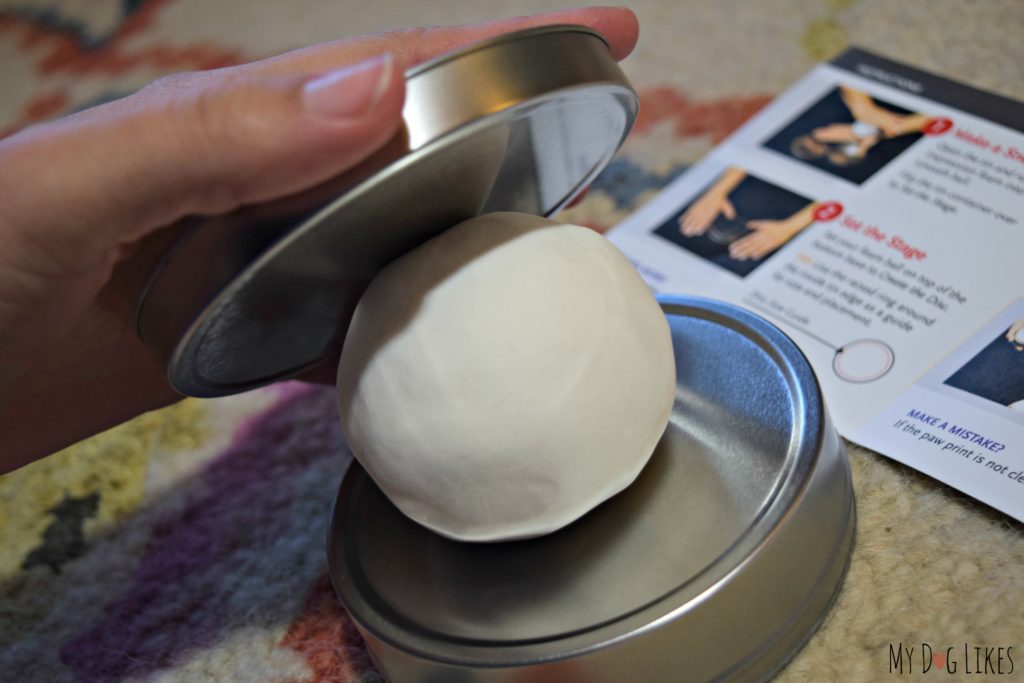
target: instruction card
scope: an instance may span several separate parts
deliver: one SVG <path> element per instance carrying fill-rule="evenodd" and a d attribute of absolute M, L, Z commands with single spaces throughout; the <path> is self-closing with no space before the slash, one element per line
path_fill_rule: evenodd
<path fill-rule="evenodd" d="M 836 426 L 845 437 L 926 473 L 1018 519 L 1024 521 L 1024 104 L 955 83 L 855 49 L 819 66 L 608 235 L 658 293 L 705 296 L 741 305 L 775 323 L 799 345 L 815 370 Z"/>

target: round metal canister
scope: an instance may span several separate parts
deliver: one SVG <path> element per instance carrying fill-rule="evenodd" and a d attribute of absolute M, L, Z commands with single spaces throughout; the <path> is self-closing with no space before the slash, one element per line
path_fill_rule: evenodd
<path fill-rule="evenodd" d="M 343 479 L 328 538 L 330 573 L 338 594 L 357 625 L 382 675 L 392 683 L 593 683 L 764 680 L 780 669 L 813 633 L 840 588 L 852 547 L 855 513 L 849 466 L 841 442 L 828 419 L 812 369 L 793 342 L 765 320 L 727 304 L 684 298 L 661 299 L 674 339 L 678 390 L 669 426 L 645 469 L 630 487 L 562 530 L 537 539 L 474 545 L 445 539 L 401 515 L 355 461 Z"/>
<path fill-rule="evenodd" d="M 405 132 L 355 171 L 294 197 L 241 210 L 229 216 L 195 220 L 161 258 L 140 295 L 135 324 L 140 337 L 166 362 L 171 385 L 186 395 L 211 396 L 235 393 L 300 373 L 339 353 L 354 308 L 371 277 L 391 260 L 455 224 L 482 213 L 507 210 L 546 216 L 566 205 L 605 167 L 633 125 L 639 101 L 599 33 L 577 26 L 549 26 L 511 33 L 435 59 L 406 72 Z"/>

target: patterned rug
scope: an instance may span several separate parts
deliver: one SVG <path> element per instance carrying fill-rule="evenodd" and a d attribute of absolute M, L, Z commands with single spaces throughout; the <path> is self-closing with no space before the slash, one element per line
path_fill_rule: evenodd
<path fill-rule="evenodd" d="M 324 540 L 329 508 L 349 455 L 342 440 L 332 390 L 289 382 L 236 397 L 206 401 L 192 400 L 149 414 L 0 479 L 0 681 L 380 681 L 350 620 L 337 604 L 326 575 Z M 1024 4 L 1013 0 L 980 3 L 864 0 L 737 2 L 636 0 L 642 28 L 641 45 L 624 67 L 642 93 L 642 115 L 632 136 L 582 204 L 567 213 L 567 219 L 605 229 L 624 217 L 814 64 L 852 43 L 1008 95 L 1022 98 Z M 1018 676 L 1024 676 L 1024 532 L 1021 525 L 919 474 L 863 449 L 850 447 L 859 511 L 857 546 L 844 590 L 821 630 L 777 679 L 781 681 L 878 680 L 889 678 L 889 645 L 1013 647 Z M 470 21 L 555 8 L 566 3 L 440 0 L 429 3 L 232 0 L 0 0 L 0 132 L 123 95 L 171 71 L 219 67 L 314 42 L 393 27 Z"/>

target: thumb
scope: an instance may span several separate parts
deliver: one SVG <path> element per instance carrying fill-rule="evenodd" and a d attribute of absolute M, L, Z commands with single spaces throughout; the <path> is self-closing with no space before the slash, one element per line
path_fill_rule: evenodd
<path fill-rule="evenodd" d="M 723 203 L 721 208 L 721 212 L 730 220 L 735 219 L 736 213 L 735 209 L 731 201 L 727 199 L 723 199 Z"/>
<path fill-rule="evenodd" d="M 0 143 L 0 186 L 17 199 L 4 215 L 11 223 L 44 227 L 49 241 L 74 256 L 80 268 L 84 254 L 108 259 L 110 249 L 130 242 L 185 215 L 225 213 L 243 205 L 291 194 L 350 169 L 388 141 L 400 127 L 405 83 L 388 54 L 320 75 L 261 75 L 218 71 L 175 75 L 160 80 L 129 97 L 53 123 L 29 129 Z M 51 207 L 40 217 L 40 207 Z"/>
<path fill-rule="evenodd" d="M 756 231 L 770 226 L 775 221 L 763 220 L 751 220 L 746 223 L 746 226 L 748 229 Z"/>

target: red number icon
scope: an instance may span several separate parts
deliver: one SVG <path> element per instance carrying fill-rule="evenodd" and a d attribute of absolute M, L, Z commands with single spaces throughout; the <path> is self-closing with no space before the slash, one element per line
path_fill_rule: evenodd
<path fill-rule="evenodd" d="M 937 136 L 945 133 L 954 125 L 951 119 L 943 117 L 930 118 L 923 128 L 924 134 L 931 136 Z"/>
<path fill-rule="evenodd" d="M 816 209 L 813 215 L 815 221 L 820 222 L 825 222 L 833 220 L 842 213 L 843 207 L 841 203 L 836 201 L 828 201 L 819 205 Z"/>

